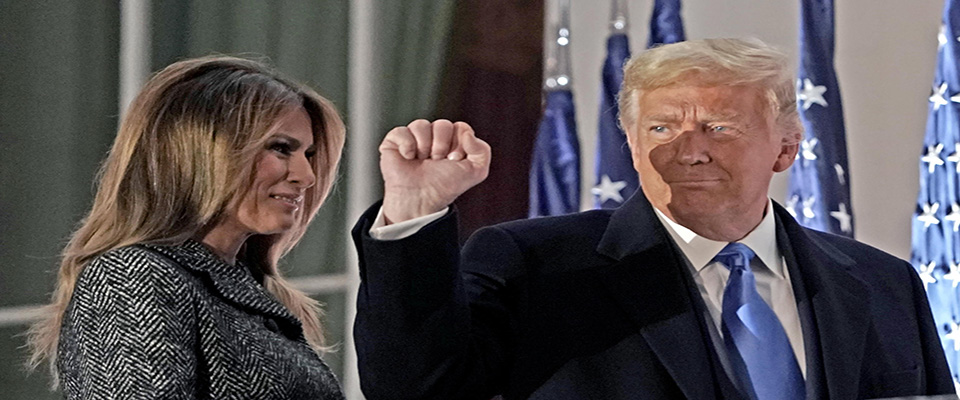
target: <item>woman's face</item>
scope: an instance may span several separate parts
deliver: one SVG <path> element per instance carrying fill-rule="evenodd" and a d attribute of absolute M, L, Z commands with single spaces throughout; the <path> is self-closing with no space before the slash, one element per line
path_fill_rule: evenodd
<path fill-rule="evenodd" d="M 299 107 L 280 119 L 276 128 L 270 135 L 265 145 L 256 157 L 253 173 L 253 183 L 233 209 L 228 211 L 223 224 L 240 230 L 239 234 L 273 234 L 285 232 L 295 226 L 301 214 L 306 189 L 314 185 L 316 178 L 311 163 L 316 151 L 310 116 L 303 108 Z"/>

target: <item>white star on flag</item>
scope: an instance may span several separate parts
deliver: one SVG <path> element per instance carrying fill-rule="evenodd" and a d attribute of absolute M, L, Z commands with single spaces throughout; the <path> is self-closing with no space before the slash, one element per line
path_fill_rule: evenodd
<path fill-rule="evenodd" d="M 608 175 L 603 175 L 599 184 L 591 189 L 591 193 L 599 197 L 599 201 L 602 203 L 611 199 L 619 203 L 623 203 L 624 199 L 620 191 L 628 184 L 624 181 L 620 181 L 612 182 Z"/>
<path fill-rule="evenodd" d="M 920 269 L 919 276 L 922 281 L 924 285 L 924 289 L 928 291 L 928 285 L 937 282 L 937 280 L 932 274 L 935 269 L 936 265 L 934 261 L 932 261 L 927 264 L 921 264 Z"/>
<path fill-rule="evenodd" d="M 928 172 L 932 174 L 935 170 L 936 166 L 944 165 L 944 161 L 941 159 L 940 154 L 945 146 L 941 143 L 934 146 L 927 146 L 927 154 L 921 157 L 921 161 L 928 163 Z"/>
<path fill-rule="evenodd" d="M 954 223 L 953 230 L 954 232 L 958 232 L 958 229 L 960 229 L 960 206 L 956 203 L 951 204 L 951 212 L 944 217 L 944 220 L 949 221 Z"/>
<path fill-rule="evenodd" d="M 942 105 L 946 105 L 949 103 L 944 96 L 947 90 L 947 85 L 944 81 L 937 90 L 931 94 L 928 100 L 934 104 L 934 110 L 938 110 Z"/>
<path fill-rule="evenodd" d="M 797 195 L 792 196 L 786 201 L 785 206 L 786 209 L 796 220 L 797 216 L 796 207 L 799 200 L 799 196 Z"/>
<path fill-rule="evenodd" d="M 960 142 L 955 143 L 955 151 L 945 159 L 948 161 L 955 163 L 955 167 L 958 174 L 960 174 Z"/>
<path fill-rule="evenodd" d="M 840 225 L 841 232 L 848 233 L 852 231 L 851 222 L 852 218 L 846 209 L 846 205 L 843 203 L 839 203 L 838 208 L 840 209 L 837 211 L 831 211 L 830 214 L 833 218 L 837 219 Z"/>
<path fill-rule="evenodd" d="M 842 185 L 845 185 L 845 172 L 843 168 L 840 164 L 836 164 L 835 163 L 834 168 L 837 174 L 839 183 Z"/>
<path fill-rule="evenodd" d="M 955 351 L 960 351 L 960 325 L 952 321 L 950 323 L 950 331 L 942 337 L 946 339 L 953 341 Z"/>
<path fill-rule="evenodd" d="M 916 217 L 919 221 L 924 222 L 924 229 L 928 228 L 931 224 L 939 224 L 940 222 L 935 215 L 939 208 L 939 203 L 934 203 L 932 206 L 928 204 L 922 204 L 923 211 L 920 216 Z"/>
<path fill-rule="evenodd" d="M 949 265 L 949 272 L 943 275 L 943 278 L 952 281 L 952 287 L 955 288 L 960 284 L 960 265 L 954 264 L 952 261 Z"/>
<path fill-rule="evenodd" d="M 815 204 L 816 198 L 814 197 L 809 197 L 803 201 L 802 207 L 802 211 L 805 218 L 812 219 L 816 217 L 816 215 L 812 209 L 814 202 Z"/>
<path fill-rule="evenodd" d="M 819 142 L 817 138 L 811 138 L 813 139 L 805 140 L 801 141 L 801 154 L 804 159 L 811 160 L 816 160 L 817 156 L 814 151 Z"/>
<path fill-rule="evenodd" d="M 802 107 L 805 110 L 809 109 L 813 103 L 826 107 L 827 103 L 823 96 L 827 89 L 824 85 L 815 85 L 809 78 L 805 78 L 802 83 L 803 87 L 798 94 L 798 99 L 803 102 Z"/>
<path fill-rule="evenodd" d="M 960 103 L 960 93 L 959 93 L 955 95 L 954 95 L 949 98 L 949 100 L 955 103 Z"/>
<path fill-rule="evenodd" d="M 938 44 L 938 49 L 943 47 L 947 42 L 946 30 L 946 26 L 941 24 L 939 32 L 937 36 Z"/>

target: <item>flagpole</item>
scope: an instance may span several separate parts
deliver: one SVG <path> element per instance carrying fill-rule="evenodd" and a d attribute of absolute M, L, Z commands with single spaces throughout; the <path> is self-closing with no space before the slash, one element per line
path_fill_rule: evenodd
<path fill-rule="evenodd" d="M 557 215 L 580 211 L 580 153 L 575 120 L 575 108 L 571 89 L 570 28 L 570 0 L 560 0 L 558 4 L 559 17 L 550 31 L 551 40 L 547 42 L 545 50 L 546 56 L 544 67 L 544 83 L 543 87 L 545 100 L 544 110 L 534 145 L 529 182 L 529 217 Z"/>
<path fill-rule="evenodd" d="M 610 34 L 627 34 L 629 28 L 628 7 L 627 0 L 611 0 Z"/>
<path fill-rule="evenodd" d="M 569 45 L 570 43 L 570 0 L 559 0 L 558 4 L 559 8 L 559 16 L 558 21 L 553 24 L 553 40 L 549 42 L 546 51 L 544 88 L 548 91 L 557 90 L 569 90 L 571 83 L 571 78 L 572 74 Z"/>
<path fill-rule="evenodd" d="M 609 34 L 606 41 L 607 52 L 601 72 L 601 81 L 595 165 L 595 184 L 591 189 L 595 208 L 617 208 L 635 192 L 639 185 L 637 174 L 633 167 L 631 155 L 627 145 L 625 133 L 619 123 L 619 111 L 617 97 L 623 78 L 623 65 L 630 56 L 628 33 L 629 25 L 627 0 L 611 0 L 610 4 L 611 8 L 609 26 Z"/>

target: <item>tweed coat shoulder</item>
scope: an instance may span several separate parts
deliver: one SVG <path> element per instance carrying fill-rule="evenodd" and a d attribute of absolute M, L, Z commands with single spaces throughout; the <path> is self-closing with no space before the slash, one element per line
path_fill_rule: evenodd
<path fill-rule="evenodd" d="M 155 399 L 342 399 L 343 395 L 334 374 L 305 341 L 300 322 L 262 286 L 248 269 L 225 263 L 198 242 L 192 240 L 178 246 L 135 245 L 109 251 L 91 261 L 80 274 L 62 324 L 57 363 L 63 389 L 68 399 L 115 398 Z"/>

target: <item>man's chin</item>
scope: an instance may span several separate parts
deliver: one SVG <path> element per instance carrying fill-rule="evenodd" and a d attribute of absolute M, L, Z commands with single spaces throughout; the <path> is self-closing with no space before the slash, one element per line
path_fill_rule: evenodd
<path fill-rule="evenodd" d="M 730 207 L 726 205 L 715 203 L 716 197 L 705 196 L 701 198 L 697 198 L 681 200 L 674 200 L 667 206 L 671 214 L 678 223 L 682 220 L 689 221 L 708 221 L 729 213 Z"/>

